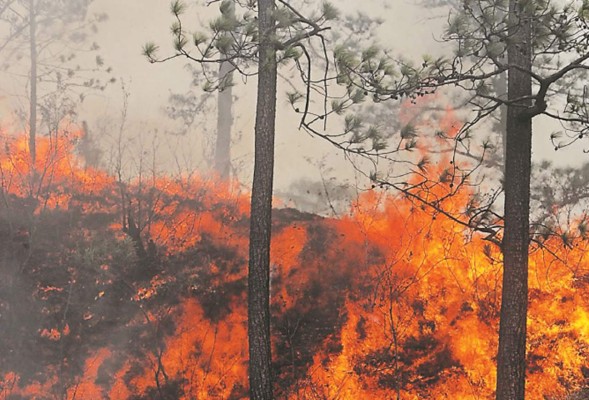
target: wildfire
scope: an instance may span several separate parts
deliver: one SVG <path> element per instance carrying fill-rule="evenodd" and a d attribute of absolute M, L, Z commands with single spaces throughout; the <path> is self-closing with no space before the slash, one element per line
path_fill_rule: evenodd
<path fill-rule="evenodd" d="M 73 137 L 39 141 L 37 163 L 32 173 L 23 138 L 6 138 L 0 164 L 4 198 L 0 234 L 13 237 L 2 253 L 19 262 L 7 262 L 0 277 L 21 292 L 22 305 L 11 299 L 9 286 L 0 286 L 0 325 L 4 336 L 19 354 L 6 350 L 0 357 L 0 399 L 247 399 L 246 269 L 247 263 L 247 201 L 231 184 L 222 185 L 199 178 L 157 178 L 149 186 L 128 184 L 122 204 L 120 183 L 103 172 L 83 168 L 75 159 Z M 468 235 L 464 228 L 403 198 L 375 190 L 362 195 L 345 218 L 329 219 L 290 210 L 276 210 L 272 252 L 273 344 L 278 399 L 491 399 L 494 391 L 501 269 L 501 251 L 482 237 Z M 579 239 L 567 248 L 550 239 L 542 247 L 535 246 L 530 256 L 530 298 L 527 396 L 532 399 L 563 399 L 583 387 L 589 374 L 589 280 L 588 241 Z M 469 201 L 468 192 L 445 200 L 455 209 L 464 208 Z M 123 232 L 123 215 L 140 230 L 139 239 Z M 16 226 L 10 214 L 29 215 L 30 225 Z M 443 121 L 449 136 L 457 134 L 451 122 Z"/>

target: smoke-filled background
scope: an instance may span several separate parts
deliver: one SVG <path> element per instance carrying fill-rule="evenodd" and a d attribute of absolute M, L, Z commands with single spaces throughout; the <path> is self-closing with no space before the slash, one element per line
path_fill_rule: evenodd
<path fill-rule="evenodd" d="M 151 166 L 168 173 L 183 173 L 193 170 L 205 171 L 212 167 L 216 126 L 216 94 L 203 92 L 203 80 L 198 65 L 182 57 L 153 66 L 142 53 L 142 45 L 154 40 L 163 56 L 173 54 L 173 39 L 169 29 L 173 19 L 167 3 L 153 0 L 120 2 L 101 0 L 73 2 L 69 7 L 59 6 L 59 21 L 48 24 L 40 39 L 41 63 L 45 64 L 47 76 L 39 78 L 39 100 L 47 102 L 46 115 L 40 119 L 39 133 L 46 136 L 56 121 L 66 121 L 73 130 L 86 126 L 96 153 L 96 161 L 106 168 L 115 168 L 116 158 L 121 158 L 126 178 L 138 174 L 138 164 L 149 162 Z M 446 2 L 373 2 L 359 5 L 345 3 L 336 5 L 345 16 L 369 19 L 373 22 L 370 33 L 358 45 L 381 44 L 393 54 L 418 60 L 425 54 L 436 56 L 451 52 L 452 46 L 441 40 L 450 10 Z M 343 184 L 357 184 L 350 166 L 332 146 L 299 130 L 299 117 L 287 103 L 286 94 L 296 73 L 293 66 L 281 70 L 279 89 L 279 105 L 276 168 L 276 192 L 287 195 L 296 181 L 318 182 L 327 175 Z M 28 129 L 27 120 L 30 85 L 30 60 L 26 32 L 14 33 L 7 0 L 3 27 L 4 55 L 1 101 L 3 131 L 22 132 Z M 254 101 L 256 76 L 236 77 L 233 89 L 234 108 L 231 152 L 233 173 L 246 185 L 251 179 L 253 148 Z M 186 18 L 190 30 L 203 31 L 218 11 L 218 3 L 190 2 Z M 568 156 L 556 157 L 546 135 L 536 135 L 535 154 L 538 159 L 550 158 L 558 163 L 583 162 L 578 150 Z M 381 115 L 394 119 L 397 105 L 387 103 L 374 106 Z M 559 126 L 540 124 L 548 134 Z M 56 82 L 55 73 L 62 70 L 62 82 Z"/>

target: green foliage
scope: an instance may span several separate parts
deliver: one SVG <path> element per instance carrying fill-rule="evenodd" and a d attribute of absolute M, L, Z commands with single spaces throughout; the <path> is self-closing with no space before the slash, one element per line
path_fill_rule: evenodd
<path fill-rule="evenodd" d="M 373 45 L 362 51 L 361 62 L 367 62 L 371 61 L 378 55 L 380 51 L 379 47 L 373 44 Z"/>
<path fill-rule="evenodd" d="M 462 33 L 466 31 L 468 27 L 468 20 L 463 17 L 462 15 L 458 14 L 453 14 L 449 20 L 449 23 L 446 29 L 446 33 L 449 35 L 457 35 Z"/>
<path fill-rule="evenodd" d="M 400 133 L 402 139 L 412 139 L 416 137 L 417 135 L 417 131 L 416 127 L 410 124 L 406 124 L 401 130 Z"/>
<path fill-rule="evenodd" d="M 231 0 L 223 0 L 220 5 L 219 9 L 222 15 L 227 16 L 233 15 L 235 11 L 234 2 Z"/>
<path fill-rule="evenodd" d="M 425 156 L 423 156 L 418 162 L 416 165 L 419 170 L 424 173 L 427 173 L 427 168 L 430 164 L 431 162 L 429 157 Z"/>
<path fill-rule="evenodd" d="M 182 36 L 181 36 L 174 39 L 174 47 L 176 50 L 177 51 L 183 51 L 184 47 L 188 44 L 188 40 L 186 37 Z"/>
<path fill-rule="evenodd" d="M 347 132 L 356 132 L 363 126 L 363 122 L 361 118 L 358 116 L 350 114 L 345 116 L 344 125 L 344 131 Z"/>
<path fill-rule="evenodd" d="M 208 37 L 203 33 L 199 32 L 195 32 L 192 36 L 193 36 L 193 41 L 194 45 L 198 47 L 199 46 L 204 43 L 208 41 Z"/>
<path fill-rule="evenodd" d="M 250 39 L 252 42 L 256 42 L 258 39 L 258 30 L 257 23 L 252 19 L 243 26 L 243 33 L 245 37 Z"/>
<path fill-rule="evenodd" d="M 364 101 L 367 93 L 364 90 L 360 89 L 356 89 L 351 91 L 350 99 L 352 103 L 356 104 Z"/>
<path fill-rule="evenodd" d="M 182 34 L 182 30 L 181 25 L 179 21 L 174 21 L 171 26 L 170 29 L 172 35 L 177 36 Z"/>
<path fill-rule="evenodd" d="M 215 42 L 215 46 L 219 51 L 222 54 L 228 54 L 232 48 L 234 43 L 234 41 L 233 37 L 229 34 L 221 34 L 223 35 L 219 35 Z"/>
<path fill-rule="evenodd" d="M 412 139 L 405 141 L 404 148 L 407 151 L 413 151 L 417 146 L 417 142 L 415 139 Z"/>
<path fill-rule="evenodd" d="M 226 16 L 222 16 L 217 18 L 210 22 L 209 27 L 213 33 L 230 33 L 235 31 L 239 26 L 239 22 L 234 18 L 230 18 Z"/>
<path fill-rule="evenodd" d="M 174 37 L 173 46 L 175 53 L 169 57 L 160 58 L 156 55 L 157 45 L 150 43 L 144 44 L 143 53 L 150 62 L 159 62 L 179 56 L 183 56 L 201 64 L 206 76 L 213 76 L 212 70 L 216 64 L 230 57 L 234 66 L 240 71 L 248 74 L 248 69 L 257 64 L 259 37 L 257 16 L 257 1 L 237 2 L 230 0 L 219 1 L 219 15 L 208 22 L 208 33 L 190 32 L 183 26 L 181 18 L 188 9 L 185 2 L 176 0 L 170 4 L 170 10 L 174 18 L 171 28 L 171 33 Z M 301 46 L 309 48 L 311 42 L 317 37 L 318 33 L 329 28 L 321 26 L 325 22 L 337 18 L 338 10 L 328 2 L 317 4 L 317 8 L 307 16 L 290 5 L 278 3 L 272 13 L 275 23 L 276 31 L 272 40 L 276 42 L 278 53 L 277 62 L 284 63 L 292 60 L 296 61 L 302 56 Z M 208 84 L 205 90 L 212 90 L 221 86 L 213 82 Z M 186 38 L 190 37 L 190 43 Z"/>
<path fill-rule="evenodd" d="M 334 100 L 331 101 L 331 108 L 336 114 L 341 115 L 345 108 L 345 104 L 343 101 L 334 99 Z"/>
<path fill-rule="evenodd" d="M 358 61 L 354 52 L 343 45 L 339 45 L 334 50 L 334 56 L 336 63 L 340 69 L 344 71 L 347 69 L 354 69 L 358 63 Z"/>
<path fill-rule="evenodd" d="M 290 9 L 286 8 L 276 8 L 276 9 L 273 15 L 275 19 L 276 23 L 276 27 L 279 29 L 293 27 L 298 18 Z"/>
<path fill-rule="evenodd" d="M 349 143 L 352 145 L 361 144 L 365 142 L 366 138 L 361 132 L 357 131 L 353 131 L 352 135 L 349 140 Z"/>
<path fill-rule="evenodd" d="M 378 153 L 378 152 L 382 152 L 382 151 L 387 149 L 388 146 L 385 140 L 381 138 L 375 138 L 372 143 L 372 150 Z"/>
<path fill-rule="evenodd" d="M 173 15 L 178 16 L 179 16 L 185 12 L 186 8 L 186 4 L 181 0 L 174 0 L 170 5 L 170 10 Z"/>
<path fill-rule="evenodd" d="M 303 99 L 304 99 L 304 95 L 301 93 L 297 91 L 293 91 L 291 92 L 287 92 L 287 99 L 290 105 L 291 104 L 293 106 L 297 103 Z"/>
<path fill-rule="evenodd" d="M 337 19 L 339 16 L 339 10 L 332 4 L 326 1 L 322 5 L 322 14 L 324 19 L 328 21 Z"/>
<path fill-rule="evenodd" d="M 296 60 L 300 58 L 302 54 L 300 50 L 297 48 L 292 46 L 288 46 L 282 53 L 282 59 L 285 60 L 293 59 Z"/>
<path fill-rule="evenodd" d="M 156 57 L 156 53 L 159 48 L 154 42 L 149 42 L 145 44 L 144 44 L 142 53 L 143 52 L 144 56 L 146 56 L 150 62 L 154 61 Z"/>

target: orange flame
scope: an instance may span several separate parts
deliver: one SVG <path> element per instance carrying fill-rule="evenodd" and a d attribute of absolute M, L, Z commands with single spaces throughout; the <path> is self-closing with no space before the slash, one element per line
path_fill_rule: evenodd
<path fill-rule="evenodd" d="M 499 250 L 480 236 L 468 234 L 462 227 L 405 199 L 375 190 L 362 195 L 345 218 L 327 219 L 290 210 L 276 211 L 272 250 L 273 342 L 278 396 L 287 399 L 409 399 L 438 398 L 459 399 L 492 398 L 494 389 L 502 256 Z M 157 272 L 125 283 L 124 304 L 135 313 L 122 325 L 133 334 L 118 343 L 88 344 L 79 375 L 65 384 L 59 372 L 68 367 L 70 359 L 46 370 L 44 379 L 23 379 L 17 371 L 0 369 L 0 400 L 17 396 L 34 399 L 65 385 L 63 399 L 148 399 L 164 395 L 180 399 L 247 399 L 247 348 L 245 283 L 247 251 L 247 202 L 230 183 L 222 185 L 200 178 L 171 179 L 159 176 L 149 188 L 128 187 L 143 202 L 127 205 L 141 222 L 143 239 L 155 241 Z M 589 371 L 585 362 L 589 356 L 589 280 L 588 241 L 579 239 L 570 247 L 561 247 L 555 238 L 530 253 L 530 299 L 527 390 L 530 398 L 562 398 L 585 386 Z M 35 173 L 31 173 L 24 139 L 5 138 L 6 150 L 0 158 L 3 188 L 11 197 L 36 199 L 32 212 L 39 215 L 55 209 L 121 214 L 116 180 L 103 173 L 83 168 L 72 156 L 76 141 L 64 136 L 55 141 L 40 140 Z M 96 288 L 89 288 L 91 305 L 74 320 L 46 323 L 37 333 L 50 346 L 81 337 L 81 327 L 91 332 L 101 321 L 98 305 L 108 300 L 120 282 L 114 254 L 96 260 Z M 35 298 L 43 303 L 55 298 L 67 299 L 82 276 L 73 264 L 70 288 L 40 281 L 36 284 Z M 447 209 L 463 210 L 469 200 L 469 192 L 445 199 Z M 120 242 L 126 240 L 120 224 L 109 224 L 110 235 Z M 452 134 L 451 117 L 443 128 Z M 79 235 L 90 241 L 93 232 L 83 232 Z M 140 349 L 126 350 L 135 342 L 141 343 Z M 24 232 L 18 240 L 31 240 Z"/>

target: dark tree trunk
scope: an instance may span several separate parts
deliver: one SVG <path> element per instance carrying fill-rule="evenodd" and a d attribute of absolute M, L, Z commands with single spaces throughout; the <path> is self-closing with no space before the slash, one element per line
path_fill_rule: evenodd
<path fill-rule="evenodd" d="M 502 246 L 504 261 L 503 283 L 497 366 L 497 400 L 525 400 L 526 323 L 528 299 L 529 212 L 532 133 L 532 118 L 529 112 L 530 100 L 516 101 L 531 94 L 532 86 L 529 71 L 531 71 L 531 19 L 525 14 L 523 1 L 509 0 L 509 25 L 508 60 L 510 67 L 508 73 L 508 99 L 515 103 L 508 106 L 506 130 L 505 191 L 504 237 Z"/>
<path fill-rule="evenodd" d="M 37 44 L 36 40 L 37 28 L 36 15 L 35 0 L 29 0 L 29 24 L 31 68 L 30 71 L 30 96 L 29 103 L 30 107 L 29 114 L 29 149 L 32 165 L 34 165 L 36 160 L 36 141 L 37 107 Z"/>
<path fill-rule="evenodd" d="M 258 0 L 258 20 L 260 36 L 255 135 L 255 161 L 251 203 L 248 284 L 248 318 L 250 398 L 257 400 L 269 400 L 273 398 L 272 387 L 270 321 L 270 259 L 271 216 L 273 181 L 277 67 L 275 45 L 272 41 L 274 37 L 274 0 Z"/>

